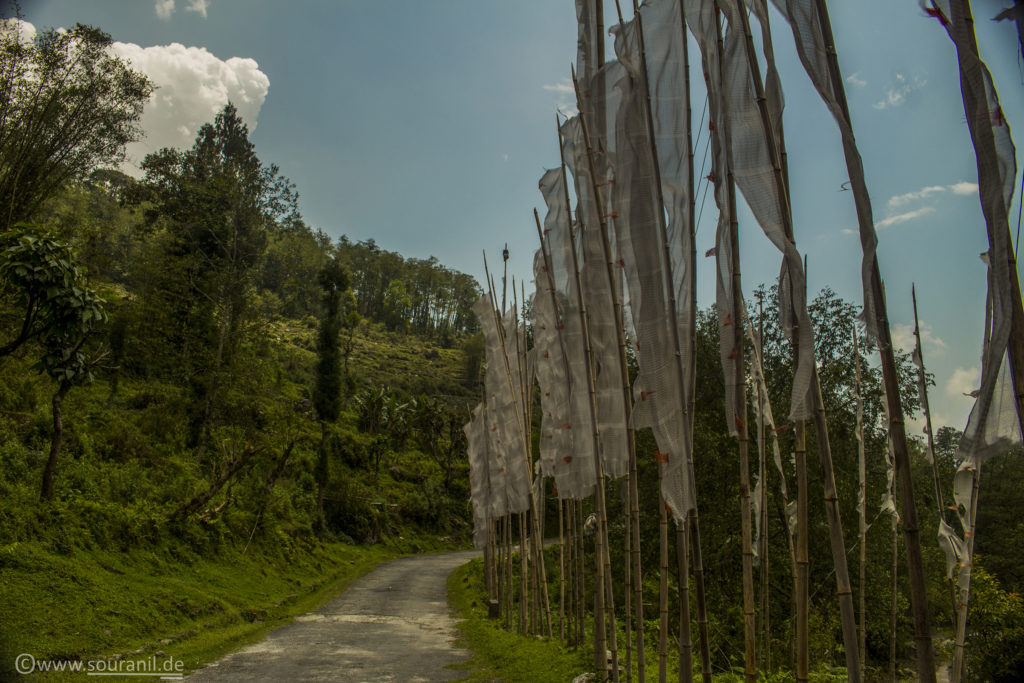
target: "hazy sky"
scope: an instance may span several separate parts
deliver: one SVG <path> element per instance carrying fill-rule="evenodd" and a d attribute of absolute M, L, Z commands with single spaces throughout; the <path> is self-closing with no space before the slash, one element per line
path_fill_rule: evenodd
<path fill-rule="evenodd" d="M 39 28 L 87 23 L 101 27 L 120 43 L 116 49 L 149 74 L 159 87 L 144 117 L 148 139 L 129 150 L 136 160 L 160 146 L 190 146 L 197 129 L 231 99 L 248 122 L 260 159 L 277 164 L 298 186 L 302 213 L 312 226 L 356 240 L 374 238 L 381 247 L 412 257 L 434 257 L 483 281 L 482 249 L 496 268 L 504 242 L 511 248 L 510 274 L 529 280 L 536 237 L 531 210 L 543 205 L 536 184 L 544 169 L 558 164 L 554 112 L 571 107 L 567 77 L 576 49 L 575 11 L 572 0 L 293 0 L 22 0 L 24 18 Z M 879 231 L 879 256 L 896 343 L 912 340 L 911 282 L 916 282 L 925 336 L 924 357 L 937 382 L 931 393 L 936 422 L 963 429 L 972 401 L 962 396 L 979 382 L 986 271 L 978 255 L 988 246 L 976 188 L 977 174 L 960 95 L 954 47 L 941 26 L 922 12 L 915 0 L 830 2 L 834 32 Z M 786 99 L 785 124 L 798 249 L 808 255 L 810 292 L 827 286 L 860 305 L 860 251 L 852 196 L 841 189 L 847 177 L 837 130 L 796 59 L 790 32 L 773 10 L 774 41 Z M 1015 25 L 988 21 L 1013 0 L 976 0 L 973 4 L 982 55 L 992 69 L 1010 127 L 1024 123 L 1024 94 Z M 777 277 L 781 258 L 746 214 L 741 214 L 741 256 L 745 292 Z M 713 246 L 714 204 L 709 192 L 698 230 L 698 253 Z M 701 306 L 713 302 L 712 259 L 701 259 L 698 284 Z M 699 118 L 704 94 L 694 93 L 694 116 Z M 707 134 L 696 143 L 699 159 Z"/>

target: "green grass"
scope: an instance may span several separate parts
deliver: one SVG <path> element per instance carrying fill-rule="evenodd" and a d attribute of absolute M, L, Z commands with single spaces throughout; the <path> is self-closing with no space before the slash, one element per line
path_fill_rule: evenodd
<path fill-rule="evenodd" d="M 462 620 L 457 624 L 461 635 L 459 645 L 472 651 L 472 659 L 451 668 L 468 670 L 468 681 L 543 682 L 566 682 L 585 672 L 593 671 L 592 649 L 588 647 L 578 650 L 565 646 L 557 640 L 521 635 L 503 630 L 500 619 L 488 619 L 485 589 L 483 583 L 483 560 L 477 559 L 456 569 L 448 579 L 449 602 L 455 615 Z M 646 680 L 657 680 L 659 666 L 657 620 L 646 620 L 645 643 Z M 810 680 L 816 683 L 830 683 L 847 680 L 845 669 L 819 665 L 811 672 Z M 678 677 L 678 652 L 675 644 L 670 638 L 666 663 L 666 680 L 675 681 Z M 712 679 L 717 683 L 741 683 L 745 680 L 740 667 L 730 671 L 715 671 Z M 790 671 L 760 672 L 760 680 L 770 683 L 792 683 L 796 679 Z M 620 664 L 624 666 L 625 650 L 624 626 L 621 619 L 617 622 Z M 695 642 L 694 676 L 699 679 L 700 671 Z M 638 680 L 635 652 L 632 659 L 633 681 Z M 557 595 L 557 582 L 548 586 L 553 595 Z M 556 579 L 556 572 L 548 571 L 549 580 Z M 553 604 L 553 613 L 557 620 L 557 607 Z M 551 556 L 554 549 L 550 548 L 546 552 Z M 587 639 L 591 631 L 588 622 Z"/>
<path fill-rule="evenodd" d="M 160 654 L 182 660 L 188 670 L 198 668 L 233 650 L 261 639 L 267 632 L 328 601 L 381 562 L 399 556 L 404 549 L 394 545 L 359 546 L 331 543 L 280 554 L 227 550 L 213 558 L 197 557 L 184 551 L 178 556 L 165 548 L 162 555 L 144 551 L 114 552 L 75 549 L 70 554 L 55 554 L 32 542 L 0 548 L 0 573 L 5 600 L 12 608 L 0 611 L 0 679 L 12 677 L 14 656 L 27 651 L 38 659 L 71 660 L 105 659 L 120 656 L 136 660 Z M 72 675 L 50 675 L 44 680 L 76 680 Z"/>
<path fill-rule="evenodd" d="M 455 570 L 448 579 L 449 602 L 460 621 L 458 626 L 461 636 L 459 645 L 468 649 L 474 654 L 471 660 L 451 668 L 469 670 L 468 681 L 506 681 L 520 683 L 555 681 L 570 681 L 579 674 L 593 669 L 589 653 L 584 650 L 573 650 L 554 640 L 522 636 L 505 631 L 500 625 L 500 621 L 488 619 L 482 579 L 482 560 L 476 559 Z"/>

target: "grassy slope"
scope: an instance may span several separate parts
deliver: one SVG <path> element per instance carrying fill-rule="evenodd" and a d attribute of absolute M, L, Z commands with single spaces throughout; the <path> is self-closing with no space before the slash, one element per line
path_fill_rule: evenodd
<path fill-rule="evenodd" d="M 384 541 L 370 547 L 321 541 L 310 534 L 309 519 L 297 513 L 302 497 L 309 506 L 312 453 L 296 453 L 288 476 L 279 481 L 260 528 L 246 551 L 253 514 L 233 504 L 212 524 L 167 525 L 166 518 L 186 496 L 207 485 L 182 444 L 182 391 L 175 386 L 123 378 L 116 399 L 104 379 L 72 391 L 65 404 L 66 439 L 56 485 L 58 499 L 44 507 L 38 503 L 38 487 L 49 435 L 49 382 L 31 372 L 27 364 L 1 366 L 5 390 L 0 390 L 0 681 L 13 675 L 13 656 L 26 651 L 39 658 L 147 657 L 159 651 L 184 660 L 190 669 L 258 638 L 273 627 L 324 602 L 380 562 L 400 554 L 457 545 L 458 535 L 426 530 L 406 520 L 411 509 L 427 515 L 418 483 L 437 474 L 437 466 L 411 447 L 390 455 L 378 478 L 364 468 L 334 465 L 348 480 L 348 489 L 377 501 Z M 389 334 L 376 326 L 363 326 L 349 366 L 365 385 L 387 385 L 406 392 L 461 396 L 461 351 L 441 349 L 426 341 Z M 271 352 L 262 356 L 260 372 L 277 379 L 277 390 L 286 402 L 308 398 L 316 323 L 284 320 L 271 326 Z M 252 483 L 239 483 L 234 496 L 254 496 L 270 461 L 249 472 Z M 348 410 L 337 429 L 362 439 Z M 284 447 L 267 434 L 268 456 Z M 398 466 L 404 480 L 392 479 L 390 466 Z M 319 430 L 311 423 L 302 427 L 316 436 Z M 224 500 L 223 490 L 210 504 Z"/>

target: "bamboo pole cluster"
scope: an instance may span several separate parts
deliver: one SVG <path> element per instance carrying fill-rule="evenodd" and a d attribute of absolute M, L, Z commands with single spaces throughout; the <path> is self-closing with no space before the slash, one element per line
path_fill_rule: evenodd
<path fill-rule="evenodd" d="M 701 49 L 716 152 L 710 176 L 721 217 L 715 255 L 731 299 L 718 292 L 723 349 L 732 349 L 725 383 L 734 389 L 734 414 L 725 416 L 736 441 L 741 529 L 742 599 L 745 680 L 752 683 L 773 666 L 768 533 L 769 445 L 775 462 L 785 517 L 793 602 L 789 618 L 795 636 L 789 656 L 797 682 L 810 680 L 810 547 L 807 429 L 812 429 L 818 459 L 848 680 L 863 681 L 867 665 L 867 485 L 860 353 L 872 342 L 879 352 L 886 415 L 891 511 L 890 678 L 895 681 L 900 526 L 902 530 L 919 680 L 934 681 L 936 675 L 908 445 L 881 275 L 875 255 L 877 239 L 825 0 L 776 0 L 775 4 L 793 30 L 800 57 L 840 128 L 861 235 L 867 336 L 863 347 L 854 330 L 858 455 L 859 604 L 850 577 L 825 406 L 806 309 L 806 265 L 797 254 L 781 107 L 773 108 L 775 68 L 766 0 L 647 0 L 627 23 L 617 0 L 617 41 L 635 40 L 639 71 L 626 73 L 639 92 L 646 137 L 642 158 L 650 158 L 655 223 L 661 254 L 660 286 L 666 299 L 666 325 L 675 351 L 671 371 L 682 395 L 688 442 L 681 453 L 654 453 L 659 478 L 658 681 L 664 683 L 669 667 L 669 582 L 673 570 L 679 593 L 677 640 L 679 681 L 711 680 L 711 660 L 693 447 L 696 328 L 694 153 L 689 88 L 688 26 Z M 558 626 L 554 626 L 543 550 L 544 486 L 531 485 L 529 510 L 486 520 L 485 566 L 488 592 L 509 630 L 558 638 L 575 647 L 591 646 L 598 680 L 648 680 L 637 461 L 633 413 L 636 400 L 629 365 L 624 306 L 624 246 L 611 240 L 615 217 L 614 166 L 607 156 L 608 112 L 603 83 L 594 76 L 605 66 L 603 0 L 578 0 L 581 55 L 586 55 L 586 74 L 572 73 L 586 169 L 575 168 L 577 202 L 597 207 L 595 216 L 572 211 L 563 129 L 559 126 L 560 173 L 569 239 L 568 289 L 556 294 L 555 267 L 538 213 L 534 213 L 549 295 L 559 331 L 570 314 L 581 333 L 579 348 L 569 348 L 562 338 L 562 364 L 569 377 L 569 353 L 583 356 L 583 385 L 570 386 L 573 398 L 586 406 L 588 432 L 577 435 L 593 452 L 593 501 L 558 496 Z M 791 500 L 762 364 L 763 323 L 756 334 L 743 303 L 733 141 L 730 124 L 733 106 L 749 108 L 744 144 L 750 147 L 750 121 L 772 172 L 767 193 L 779 226 L 756 216 L 764 232 L 780 250 L 791 282 L 779 295 L 798 322 L 787 333 L 792 343 L 794 388 L 792 416 L 795 501 Z M 689 253 L 683 287 L 672 271 L 679 258 L 669 230 L 650 74 L 665 65 L 649 65 L 642 18 L 644 8 L 678 2 L 685 92 L 678 114 L 686 135 Z M 604 464 L 599 378 L 610 372 L 620 381 L 628 463 L 621 487 L 624 537 L 620 623 L 609 543 L 608 476 Z M 521 409 L 516 415 L 528 480 L 534 481 L 532 442 L 534 376 L 513 282 L 513 344 L 501 337 L 506 386 L 487 389 L 513 392 Z M 599 367 L 592 332 L 580 234 L 600 235 L 604 298 L 611 302 L 616 332 L 617 368 Z M 946 0 L 965 79 L 978 79 L 976 63 L 961 55 L 977 53 L 967 0 Z M 1014 389 L 1024 386 L 1024 331 L 1017 277 L 1008 291 L 1014 331 L 1007 346 Z M 935 459 L 914 292 L 916 357 L 939 519 L 951 525 Z M 953 680 L 962 677 L 969 588 L 958 595 L 951 581 L 949 594 L 958 618 Z M 667 458 L 682 458 L 686 507 L 673 506 L 665 491 Z M 961 568 L 970 566 L 981 460 L 974 467 Z M 745 74 L 752 102 L 734 102 L 723 96 L 725 72 Z M 991 259 L 1016 265 L 1003 251 L 1002 224 L 990 228 Z M 748 14 L 756 14 L 763 34 L 758 55 Z M 751 428 L 757 447 L 757 484 L 751 483 Z M 728 44 L 731 55 L 741 54 L 742 69 L 723 67 Z M 994 145 L 991 135 L 971 129 L 977 145 Z M 504 291 L 501 314 L 492 304 L 494 322 L 503 337 Z M 993 150 L 978 168 L 992 175 Z M 797 376 L 808 382 L 805 396 L 796 393 Z M 670 537 L 675 536 L 675 567 L 670 564 Z M 969 120 L 973 95 L 964 87 Z M 490 302 L 497 298 L 487 269 Z M 812 66 L 811 50 L 826 55 Z M 748 406 L 755 410 L 755 426 L 749 425 Z M 699 640 L 694 648 L 692 620 Z"/>

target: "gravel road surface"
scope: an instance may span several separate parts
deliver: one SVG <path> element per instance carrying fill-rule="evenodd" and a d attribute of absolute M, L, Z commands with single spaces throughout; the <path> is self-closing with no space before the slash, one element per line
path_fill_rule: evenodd
<path fill-rule="evenodd" d="M 446 665 L 466 660 L 470 653 L 452 646 L 457 634 L 447 606 L 446 579 L 453 569 L 473 558 L 478 553 L 466 552 L 406 557 L 382 565 L 353 584 L 338 597 L 315 612 L 298 617 L 291 623 L 272 632 L 261 642 L 225 657 L 188 677 L 189 681 L 325 681 L 378 682 L 382 681 L 421 682 L 446 681 L 462 677 L 462 672 L 445 669 Z"/>

